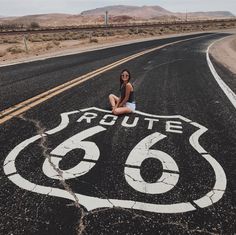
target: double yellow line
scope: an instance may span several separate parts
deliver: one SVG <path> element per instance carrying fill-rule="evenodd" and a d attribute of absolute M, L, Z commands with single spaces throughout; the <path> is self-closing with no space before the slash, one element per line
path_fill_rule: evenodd
<path fill-rule="evenodd" d="M 72 88 L 88 80 L 109 70 L 136 58 L 146 54 L 165 47 L 176 44 L 180 42 L 186 41 L 202 37 L 206 37 L 204 36 L 198 36 L 200 37 L 196 37 L 188 39 L 181 40 L 174 42 L 143 51 L 127 57 L 125 58 L 103 67 L 76 78 L 70 81 L 56 87 L 40 94 L 24 101 L 9 108 L 0 112 L 0 124 L 1 124 L 9 120 L 14 117 L 19 115 L 36 106 L 63 92 Z"/>

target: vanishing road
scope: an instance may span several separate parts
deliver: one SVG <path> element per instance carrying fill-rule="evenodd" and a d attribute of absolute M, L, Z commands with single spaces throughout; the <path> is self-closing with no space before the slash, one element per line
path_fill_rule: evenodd
<path fill-rule="evenodd" d="M 235 194 L 236 190 L 235 178 L 236 174 L 236 135 L 235 88 L 233 80 L 235 77 L 208 56 L 207 49 L 215 41 L 228 35 L 204 33 L 142 42 L 31 62 L 0 67 L 0 234 L 7 235 L 107 234 L 236 234 Z M 119 94 L 119 74 L 123 68 L 128 68 L 132 74 L 132 80 L 135 90 L 137 109 L 135 113 L 118 117 L 111 114 L 107 97 L 111 93 Z M 227 86 L 217 84 L 217 73 L 221 78 Z"/>

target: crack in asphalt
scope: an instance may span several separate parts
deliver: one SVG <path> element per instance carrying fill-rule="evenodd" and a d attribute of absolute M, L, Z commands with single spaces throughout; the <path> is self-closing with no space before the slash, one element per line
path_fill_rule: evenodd
<path fill-rule="evenodd" d="M 58 168 L 51 162 L 51 155 L 47 154 L 49 149 L 46 144 L 47 140 L 47 135 L 44 134 L 46 129 L 42 126 L 41 122 L 33 119 L 27 118 L 20 114 L 19 118 L 25 121 L 33 123 L 36 128 L 37 132 L 41 137 L 39 145 L 43 151 L 43 156 L 48 160 L 50 164 L 53 168 L 58 174 L 60 183 L 68 193 L 72 195 L 75 201 L 70 204 L 80 209 L 80 216 L 77 227 L 76 231 L 78 235 L 86 233 L 86 215 L 92 215 L 97 214 L 104 211 L 116 210 L 123 211 L 132 215 L 132 219 L 141 218 L 147 221 L 153 221 L 149 216 L 142 215 L 134 211 L 133 212 L 133 208 L 137 202 L 135 201 L 131 208 L 124 208 L 115 206 L 109 198 L 107 198 L 107 195 L 102 192 L 96 187 L 93 184 L 92 187 L 94 188 L 109 201 L 114 208 L 99 208 L 92 211 L 86 212 L 81 206 L 78 198 L 76 194 L 66 182 L 66 181 L 63 177 L 63 172 Z M 191 233 L 198 232 L 211 235 L 216 235 L 217 233 L 207 231 L 204 229 L 202 230 L 197 228 L 195 229 L 189 229 L 188 224 L 168 222 L 163 225 L 174 225 L 179 226 Z M 38 212 L 40 205 L 44 202 L 42 202 L 37 206 L 36 219 L 38 218 Z M 212 198 L 216 192 L 213 191 L 213 194 L 209 196 L 209 198 L 213 204 Z M 129 174 L 125 174 L 133 180 L 140 182 L 144 181 L 139 181 L 133 178 Z M 50 224 L 48 221 L 44 222 L 36 220 L 31 220 L 46 224 Z M 164 180 L 156 181 L 169 185 L 174 185 L 164 182 L 165 178 Z M 148 153 L 150 144 L 146 145 Z M 10 161 L 5 164 L 5 165 L 9 164 Z M 119 221 L 116 223 L 120 223 L 123 221 Z M 79 173 L 81 174 L 88 171 L 83 171 L 85 172 Z M 78 174 L 72 174 L 77 176 Z M 215 191 L 219 189 L 214 189 Z M 51 191 L 47 194 L 49 195 Z"/>
<path fill-rule="evenodd" d="M 193 229 L 189 228 L 187 221 L 186 223 L 180 222 L 169 222 L 164 225 L 174 225 L 180 227 L 185 231 L 186 231 L 190 234 L 195 234 L 197 232 L 210 235 L 219 235 L 219 233 L 211 232 L 204 229 L 198 229 L 200 228 Z"/>
<path fill-rule="evenodd" d="M 153 183 L 162 183 L 168 185 L 175 186 L 176 188 L 176 185 L 165 182 L 163 182 L 167 179 L 165 178 L 161 179 L 163 180 L 158 180 L 155 182 Z M 125 175 L 132 179 L 133 181 L 142 183 L 145 181 L 142 181 L 135 179 L 131 176 L 129 174 L 125 173 Z"/>
<path fill-rule="evenodd" d="M 68 185 L 63 177 L 63 175 L 62 171 L 53 164 L 51 160 L 51 156 L 46 152 L 48 152 L 48 148 L 46 144 L 47 138 L 47 134 L 46 136 L 44 135 L 46 128 L 43 128 L 41 122 L 33 119 L 27 118 L 22 115 L 21 115 L 17 117 L 25 121 L 33 123 L 36 128 L 37 132 L 41 137 L 39 145 L 39 147 L 41 147 L 43 151 L 43 155 L 47 160 L 48 158 L 49 163 L 58 174 L 60 183 L 68 193 L 72 195 L 75 201 L 74 200 L 73 205 L 77 208 L 79 208 L 81 214 L 79 222 L 79 225 L 78 234 L 82 234 L 85 228 L 85 225 L 83 224 L 83 220 L 85 216 L 85 212 L 83 208 L 80 205 L 79 200 L 78 198 L 69 185 Z"/>
<path fill-rule="evenodd" d="M 45 130 L 47 129 L 43 127 L 40 121 L 34 119 L 26 118 L 25 116 L 21 115 L 20 116 L 16 117 L 25 121 L 33 123 L 36 128 L 37 132 L 41 137 L 39 145 L 39 147 L 41 147 L 43 151 L 43 156 L 48 160 L 50 164 L 53 168 L 58 174 L 60 183 L 68 193 L 70 193 L 73 197 L 75 201 L 74 202 L 70 204 L 80 209 L 80 218 L 78 222 L 78 226 L 77 233 L 79 235 L 83 234 L 86 228 L 86 224 L 84 222 L 86 215 L 96 213 L 100 211 L 99 209 L 95 211 L 89 212 L 85 212 L 85 211 L 81 206 L 79 202 L 79 200 L 76 194 L 66 182 L 64 178 L 63 179 L 63 174 L 61 170 L 54 165 L 51 160 L 51 155 L 48 154 L 48 150 L 49 150 L 46 144 L 47 139 L 47 135 L 45 135 Z M 108 200 L 111 205 L 113 205 L 113 208 L 119 208 L 114 205 L 109 198 L 96 187 L 93 184 L 92 187 L 93 187 Z M 110 208 L 105 208 L 105 211 L 110 210 Z M 124 210 L 129 211 L 129 208 Z M 51 191 L 47 194 L 48 195 L 49 195 Z"/>
<path fill-rule="evenodd" d="M 41 137 L 39 145 L 39 147 L 41 147 L 43 151 L 43 156 L 48 160 L 50 164 L 53 168 L 58 174 L 59 178 L 59 180 L 61 184 L 67 192 L 71 194 L 75 200 L 75 202 L 74 202 L 76 207 L 80 207 L 79 200 L 76 195 L 72 190 L 68 184 L 66 183 L 64 177 L 63 179 L 63 174 L 61 170 L 54 165 L 51 160 L 51 155 L 48 154 L 48 150 L 49 150 L 46 144 L 47 138 L 48 137 L 44 135 L 46 128 L 43 128 L 41 122 L 33 119 L 27 118 L 22 115 L 20 115 L 19 118 L 25 121 L 33 123 L 35 125 L 37 132 Z"/>

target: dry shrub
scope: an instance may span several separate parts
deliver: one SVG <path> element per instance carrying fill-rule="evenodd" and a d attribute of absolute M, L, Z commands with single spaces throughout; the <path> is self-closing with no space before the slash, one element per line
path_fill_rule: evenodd
<path fill-rule="evenodd" d="M 95 37 L 99 37 L 99 33 L 97 32 L 92 32 L 91 36 Z"/>
<path fill-rule="evenodd" d="M 132 34 L 137 32 L 137 28 L 130 28 L 128 31 L 129 34 Z"/>
<path fill-rule="evenodd" d="M 60 44 L 60 42 L 55 40 L 53 42 L 54 45 L 59 46 Z"/>
<path fill-rule="evenodd" d="M 55 41 L 63 41 L 64 39 L 65 38 L 61 35 L 56 35 L 53 37 Z"/>
<path fill-rule="evenodd" d="M 78 37 L 75 32 L 67 32 L 62 35 L 64 41 L 65 40 L 73 40 L 78 39 Z"/>
<path fill-rule="evenodd" d="M 144 29 L 140 28 L 136 31 L 138 31 L 138 33 L 146 33 L 146 31 Z"/>
<path fill-rule="evenodd" d="M 89 42 L 92 43 L 98 43 L 98 39 L 96 38 L 90 38 Z"/>
<path fill-rule="evenodd" d="M 46 50 L 48 50 L 54 47 L 52 43 L 47 43 L 46 48 Z"/>
<path fill-rule="evenodd" d="M 71 35 L 65 35 L 64 38 L 64 40 L 72 40 L 73 39 Z"/>
<path fill-rule="evenodd" d="M 49 38 L 45 37 L 41 39 L 43 40 L 41 41 L 46 42 L 51 41 Z"/>
<path fill-rule="evenodd" d="M 4 38 L 3 43 L 13 44 L 18 43 L 20 42 L 16 39 L 5 39 Z"/>
<path fill-rule="evenodd" d="M 115 35 L 114 31 L 107 31 L 107 35 L 110 36 L 114 36 Z"/>
<path fill-rule="evenodd" d="M 20 53 L 25 52 L 22 48 L 15 46 L 7 48 L 7 52 L 10 52 L 12 54 L 16 54 Z"/>
<path fill-rule="evenodd" d="M 20 43 L 16 40 L 10 39 L 3 39 L 2 42 L 3 43 L 11 44 L 12 42 L 12 44 L 15 43 Z"/>
<path fill-rule="evenodd" d="M 80 35 L 76 34 L 75 34 L 71 36 L 72 40 L 76 40 L 80 39 Z"/>
<path fill-rule="evenodd" d="M 44 40 L 41 38 L 30 38 L 29 41 L 34 42 L 42 42 Z"/>

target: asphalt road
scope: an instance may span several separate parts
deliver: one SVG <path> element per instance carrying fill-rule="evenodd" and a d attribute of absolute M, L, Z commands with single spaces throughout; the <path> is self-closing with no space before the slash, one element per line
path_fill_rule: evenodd
<path fill-rule="evenodd" d="M 0 125 L 0 164 L 0 234 L 120 234 L 236 234 L 235 192 L 236 114 L 235 109 L 216 82 L 206 61 L 206 50 L 210 43 L 226 35 L 220 34 L 205 34 L 146 54 L 107 71 L 81 84 L 61 93 Z M 0 68 L 0 111 L 6 109 L 49 89 L 120 59 L 144 50 L 195 36 L 182 37 L 158 40 L 40 61 Z M 128 68 L 132 74 L 132 80 L 135 90 L 138 111 L 133 114 L 115 117 L 109 112 L 108 95 L 112 93 L 118 94 L 119 86 L 119 73 L 124 68 Z M 221 77 L 231 86 L 229 82 L 231 75 L 219 65 L 214 64 Z M 230 87 L 235 93 L 236 87 Z"/>

